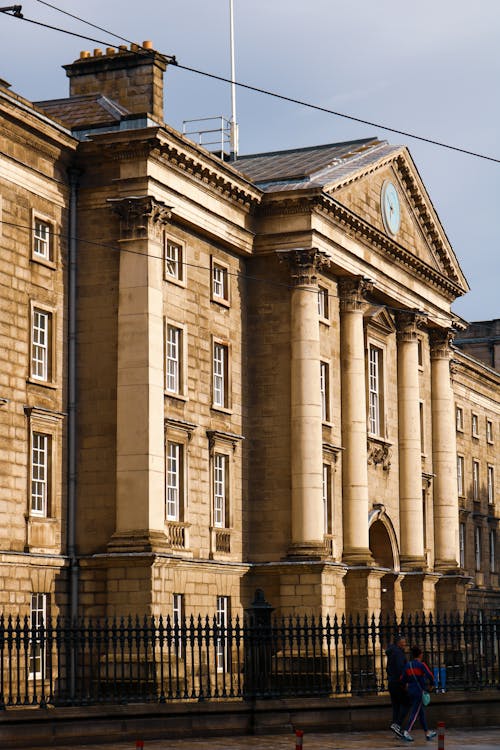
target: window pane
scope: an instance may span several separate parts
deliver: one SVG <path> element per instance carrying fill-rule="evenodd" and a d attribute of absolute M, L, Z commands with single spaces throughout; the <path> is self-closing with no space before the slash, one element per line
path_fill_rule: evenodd
<path fill-rule="evenodd" d="M 214 454 L 214 526 L 220 528 L 226 528 L 226 456 L 222 454 Z"/>
<path fill-rule="evenodd" d="M 375 347 L 370 347 L 369 352 L 369 427 L 371 434 L 380 435 L 380 350 Z"/>
<path fill-rule="evenodd" d="M 225 346 L 218 344 L 214 344 L 213 367 L 213 401 L 215 406 L 226 407 L 226 367 L 227 351 Z"/>
<path fill-rule="evenodd" d="M 167 520 L 179 521 L 181 481 L 181 446 L 176 443 L 168 442 L 167 448 Z"/>
<path fill-rule="evenodd" d="M 49 441 L 49 436 L 39 433 L 32 433 L 32 453 L 31 508 L 32 513 L 38 515 L 47 516 L 48 481 Z"/>
<path fill-rule="evenodd" d="M 50 260 L 50 243 L 49 224 L 37 219 L 35 220 L 34 235 L 34 254 L 37 256 L 46 260 Z"/>
<path fill-rule="evenodd" d="M 182 280 L 183 276 L 182 277 L 183 270 L 182 265 L 183 261 L 182 254 L 182 246 L 168 239 L 167 238 L 165 248 L 165 272 L 167 276 L 175 279 Z"/>
<path fill-rule="evenodd" d="M 48 380 L 49 352 L 49 337 L 50 313 L 37 309 L 33 309 L 32 334 L 32 345 L 31 364 L 32 376 L 37 379 L 44 380 Z"/>
<path fill-rule="evenodd" d="M 172 326 L 167 326 L 167 343 L 166 348 L 167 352 L 166 375 L 166 388 L 169 392 L 176 393 L 180 393 L 180 376 L 181 354 L 181 330 Z"/>

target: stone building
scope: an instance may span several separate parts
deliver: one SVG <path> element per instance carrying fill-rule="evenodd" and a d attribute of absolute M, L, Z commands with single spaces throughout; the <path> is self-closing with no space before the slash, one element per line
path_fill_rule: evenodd
<path fill-rule="evenodd" d="M 464 327 L 450 307 L 469 288 L 408 150 L 375 138 L 243 157 L 229 163 L 197 146 L 163 122 L 163 76 L 169 60 L 146 45 L 141 49 L 86 53 L 65 68 L 70 81 L 70 97 L 33 104 L 15 95 L 3 81 L 0 88 L 2 150 L 0 155 L 2 340 L 0 506 L 3 517 L 0 543 L 1 601 L 4 611 L 98 615 L 136 613 L 241 613 L 259 586 L 279 612 L 393 612 L 461 608 L 498 606 L 495 476 L 498 463 L 500 373 L 453 347 L 454 332 Z"/>

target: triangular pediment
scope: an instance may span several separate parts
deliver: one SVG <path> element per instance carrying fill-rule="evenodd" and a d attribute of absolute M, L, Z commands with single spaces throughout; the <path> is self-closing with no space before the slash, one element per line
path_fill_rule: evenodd
<path fill-rule="evenodd" d="M 451 282 L 464 293 L 468 290 L 468 285 L 429 196 L 406 147 L 398 147 L 367 164 L 353 165 L 351 172 L 346 169 L 338 176 L 333 173 L 331 182 L 323 186 L 325 192 L 389 240 L 413 255 L 423 264 Z M 388 230 L 383 208 L 383 188 L 390 183 L 395 187 L 399 204 L 400 218 L 399 226 L 393 234 Z"/>
<path fill-rule="evenodd" d="M 375 305 L 368 305 L 365 310 L 363 316 L 365 324 L 376 330 L 384 336 L 390 335 L 396 331 L 396 327 L 392 316 L 385 306 Z"/>

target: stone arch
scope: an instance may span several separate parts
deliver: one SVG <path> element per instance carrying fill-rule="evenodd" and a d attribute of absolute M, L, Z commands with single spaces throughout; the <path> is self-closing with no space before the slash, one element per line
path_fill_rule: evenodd
<path fill-rule="evenodd" d="M 385 506 L 378 505 L 373 508 L 369 515 L 370 550 L 375 561 L 380 567 L 389 568 L 397 574 L 400 570 L 400 562 L 399 549 L 396 534 L 392 522 L 385 512 Z"/>
<path fill-rule="evenodd" d="M 384 619 L 391 616 L 396 610 L 398 595 L 396 591 L 400 568 L 400 561 L 399 550 L 395 531 L 392 522 L 385 512 L 385 507 L 381 504 L 374 507 L 369 516 L 369 543 L 371 553 L 377 567 L 387 570 L 380 579 L 380 608 L 381 614 Z"/>

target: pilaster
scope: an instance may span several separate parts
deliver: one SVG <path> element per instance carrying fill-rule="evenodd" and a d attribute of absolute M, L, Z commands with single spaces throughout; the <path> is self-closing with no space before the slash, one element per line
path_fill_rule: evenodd
<path fill-rule="evenodd" d="M 299 248 L 280 254 L 281 259 L 289 263 L 292 288 L 291 295 L 291 479 L 291 544 L 288 555 L 294 557 L 321 557 L 326 554 L 324 540 L 324 519 L 322 489 L 322 425 L 320 379 L 320 347 L 317 296 L 318 291 L 317 276 L 319 270 L 330 263 L 326 255 L 314 248 Z"/>
<path fill-rule="evenodd" d="M 165 531 L 165 498 L 163 348 L 162 242 L 164 226 L 170 217 L 170 210 L 162 203 L 150 196 L 124 198 L 111 203 L 120 218 L 120 271 L 119 280 L 117 394 L 117 468 L 116 529 L 109 546 L 112 551 L 145 551 L 161 549 L 167 546 Z"/>

